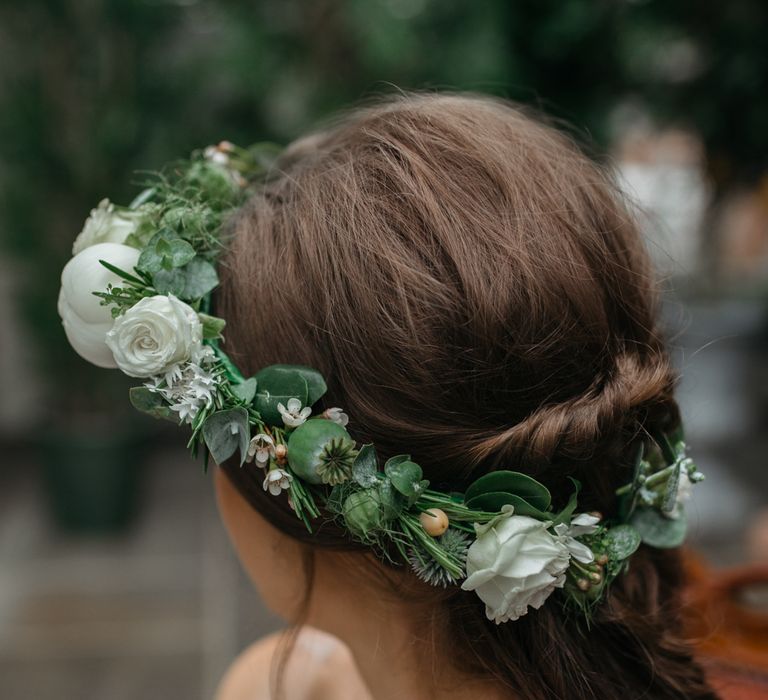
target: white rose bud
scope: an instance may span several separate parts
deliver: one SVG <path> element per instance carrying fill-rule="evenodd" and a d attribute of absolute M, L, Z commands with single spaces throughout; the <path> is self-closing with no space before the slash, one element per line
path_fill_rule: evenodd
<path fill-rule="evenodd" d="M 143 214 L 138 210 L 122 210 L 116 211 L 114 204 L 110 203 L 108 199 L 103 199 L 96 208 L 92 210 L 90 215 L 86 221 L 83 229 L 76 239 L 73 245 L 73 256 L 94 245 L 107 242 L 123 244 L 128 236 L 136 230 Z"/>
<path fill-rule="evenodd" d="M 112 368 L 117 367 L 111 351 L 106 344 L 106 333 L 114 326 L 110 308 L 100 304 L 101 300 L 91 292 L 106 291 L 108 284 L 119 286 L 122 279 L 102 266 L 98 260 L 104 260 L 127 272 L 132 272 L 141 252 L 131 247 L 114 243 L 101 243 L 89 247 L 78 254 L 67 263 L 62 272 L 58 309 L 68 340 L 77 353 L 88 361 L 99 367 Z"/>
<path fill-rule="evenodd" d="M 467 563 L 467 577 L 461 587 L 465 590 L 474 590 L 486 605 L 486 614 L 489 619 L 499 623 L 517 619 L 527 613 L 528 607 L 539 608 L 554 590 L 565 584 L 565 572 L 570 562 L 569 551 L 562 541 L 547 531 L 548 523 L 526 516 L 512 515 L 510 510 L 485 525 L 475 526 L 478 537 L 468 550 Z"/>
<path fill-rule="evenodd" d="M 118 367 L 129 376 L 143 378 L 164 374 L 175 364 L 188 360 L 200 347 L 202 340 L 202 325 L 195 310 L 172 295 L 159 295 L 142 299 L 122 315 L 116 319 L 112 328 L 107 334 L 106 342 L 113 354 Z"/>

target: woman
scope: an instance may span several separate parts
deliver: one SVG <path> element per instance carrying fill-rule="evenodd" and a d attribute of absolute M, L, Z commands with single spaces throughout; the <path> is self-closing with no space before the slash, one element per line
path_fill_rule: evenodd
<path fill-rule="evenodd" d="M 146 380 L 130 394 L 136 408 L 191 426 L 190 445 L 213 457 L 221 512 L 241 559 L 267 604 L 299 630 L 283 644 L 273 637 L 253 646 L 233 667 L 221 686 L 219 700 L 284 696 L 290 698 L 515 698 L 521 700 L 715 698 L 680 631 L 681 544 L 685 530 L 683 502 L 691 484 L 703 477 L 685 455 L 670 363 L 656 326 L 653 279 L 637 229 L 607 176 L 561 133 L 505 103 L 475 96 L 405 96 L 350 114 L 330 129 L 293 144 L 265 173 L 261 153 L 224 143 L 172 168 L 124 210 L 104 200 L 85 225 L 63 274 L 59 307 L 69 339 L 83 358 Z"/>
<path fill-rule="evenodd" d="M 274 362 L 293 362 L 317 368 L 330 380 L 326 406 L 344 406 L 353 438 L 392 456 L 407 447 L 431 482 L 459 492 L 475 477 L 497 468 L 520 469 L 548 485 L 554 500 L 567 501 L 571 475 L 580 481 L 579 509 L 610 515 L 617 511 L 616 490 L 629 478 L 634 440 L 680 422 L 673 392 L 675 379 L 656 324 L 653 279 L 638 231 L 606 175 L 558 131 L 497 100 L 457 96 L 408 96 L 350 114 L 333 128 L 294 144 L 284 156 L 281 174 L 239 214 L 218 305 L 227 322 L 227 349 L 246 375 Z M 284 502 L 265 493 L 257 471 L 227 462 L 215 477 L 221 512 L 242 562 L 268 605 L 287 620 L 304 625 L 281 680 L 287 697 L 360 698 L 715 698 L 681 634 L 679 621 L 680 563 L 677 551 L 641 546 L 588 623 L 551 600 L 512 623 L 489 622 L 480 599 L 468 590 L 425 586 L 408 570 L 387 565 L 330 522 L 311 535 Z M 248 650 L 223 682 L 219 700 L 268 697 L 269 676 L 286 651 L 272 638 Z"/>

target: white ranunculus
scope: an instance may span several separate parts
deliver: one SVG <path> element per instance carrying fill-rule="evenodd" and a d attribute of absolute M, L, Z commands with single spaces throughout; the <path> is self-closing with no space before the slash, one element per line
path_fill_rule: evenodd
<path fill-rule="evenodd" d="M 539 608 L 555 589 L 563 586 L 570 558 L 568 549 L 560 538 L 554 536 L 547 531 L 550 522 L 543 522 L 527 516 L 514 515 L 512 506 L 505 506 L 501 515 L 484 525 L 475 525 L 477 538 L 469 548 L 467 559 L 467 577 L 461 586 L 465 590 L 474 590 L 485 604 L 487 617 L 497 623 L 516 620 L 527 613 L 529 607 Z"/>
<path fill-rule="evenodd" d="M 101 243 L 86 248 L 67 263 L 62 272 L 58 308 L 68 340 L 77 353 L 90 362 L 100 367 L 113 368 L 117 366 L 111 351 L 105 342 L 107 332 L 114 326 L 110 308 L 100 304 L 100 299 L 94 295 L 93 291 L 106 291 L 108 284 L 119 286 L 122 279 L 102 266 L 98 260 L 104 260 L 127 272 L 132 272 L 141 252 L 131 247 L 115 243 Z"/>
<path fill-rule="evenodd" d="M 115 320 L 113 327 L 107 334 L 106 342 L 113 354 L 118 367 L 129 376 L 144 378 L 166 373 L 177 363 L 187 361 L 198 349 L 202 340 L 202 325 L 195 310 L 172 295 L 157 295 L 142 299 Z"/>
<path fill-rule="evenodd" d="M 124 243 L 127 237 L 137 229 L 142 215 L 141 210 L 116 210 L 114 205 L 107 199 L 103 199 L 96 208 L 92 210 L 81 232 L 73 243 L 73 256 L 94 245 L 102 243 Z"/>

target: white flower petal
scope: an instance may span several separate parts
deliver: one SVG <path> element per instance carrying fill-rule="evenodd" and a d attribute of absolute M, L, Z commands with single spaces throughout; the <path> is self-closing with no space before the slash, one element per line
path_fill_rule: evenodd
<path fill-rule="evenodd" d="M 487 526 L 475 527 L 479 537 L 469 548 L 467 560 L 467 577 L 461 586 L 465 590 L 474 590 L 486 605 L 487 616 L 498 623 L 517 619 L 526 613 L 529 607 L 539 608 L 556 587 L 562 586 L 565 580 L 564 573 L 568 567 L 570 559 L 569 551 L 562 538 L 551 534 L 547 529 L 551 523 L 538 521 L 527 516 L 517 516 L 508 511 L 503 516 L 496 518 Z"/>
<path fill-rule="evenodd" d="M 202 326 L 196 312 L 188 305 L 171 295 L 157 295 L 142 299 L 116 320 L 112 330 L 107 334 L 106 343 L 112 351 L 118 366 L 124 373 L 134 377 L 144 377 L 167 373 L 178 363 L 188 361 L 194 350 L 202 341 Z"/>

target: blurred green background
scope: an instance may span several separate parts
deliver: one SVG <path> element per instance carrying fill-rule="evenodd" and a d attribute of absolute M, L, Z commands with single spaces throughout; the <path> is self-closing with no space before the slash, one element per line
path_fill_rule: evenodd
<path fill-rule="evenodd" d="M 0 676 L 8 672 L 10 697 L 123 697 L 113 690 L 99 694 L 81 679 L 131 677 L 125 697 L 207 697 L 226 662 L 242 644 L 276 623 L 252 602 L 218 531 L 205 480 L 157 426 L 139 422 L 128 412 L 125 378 L 89 366 L 69 349 L 56 312 L 59 275 L 88 211 L 103 197 L 127 203 L 137 191 L 138 172 L 223 138 L 243 144 L 266 139 L 287 142 L 332 113 L 367 97 L 402 89 L 469 90 L 521 100 L 571 124 L 566 128 L 592 150 L 605 153 L 644 210 L 639 213 L 668 288 L 665 318 L 685 380 L 680 393 L 702 465 L 722 497 L 705 503 L 718 511 L 717 525 L 702 522 L 699 541 L 717 560 L 738 540 L 732 559 L 751 557 L 749 519 L 764 507 L 767 398 L 768 162 L 768 4 L 760 0 L 489 0 L 478 2 L 451 0 L 28 0 L 0 5 L 0 383 L 0 445 L 6 455 L 0 475 L 0 589 Z M 212 603 L 211 576 L 227 584 L 236 609 Z M 125 648 L 109 634 L 124 622 L 117 609 L 136 622 Z M 152 626 L 157 606 L 175 612 L 160 630 Z M 184 675 L 184 690 L 164 691 Z M 93 581 L 104 597 L 94 608 Z M 131 654 L 145 665 L 124 666 Z M 113 566 L 128 573 L 115 580 Z"/>
<path fill-rule="evenodd" d="M 62 401 L 75 400 L 71 378 L 103 382 L 103 373 L 90 372 L 66 347 L 51 298 L 57 293 L 57 275 L 86 214 L 103 196 L 126 203 L 136 191 L 137 171 L 156 168 L 182 153 L 225 138 L 242 144 L 262 139 L 290 140 L 322 118 L 365 97 L 400 89 L 465 89 L 499 95 L 532 104 L 571 123 L 578 134 L 606 149 L 612 144 L 611 118 L 623 107 L 643 113 L 660 125 L 691 128 L 703 141 L 706 171 L 720 196 L 735 186 L 756 183 L 763 176 L 768 148 L 768 53 L 764 48 L 768 5 L 757 0 L 711 1 L 527 0 L 472 3 L 455 0 L 278 0 L 209 2 L 146 0 L 35 1 L 5 4 L 0 10 L 0 142 L 3 146 L 0 179 L 2 245 L 10 257 L 30 269 L 22 277 L 17 301 L 41 351 L 36 358 L 52 384 L 65 383 L 49 405 L 58 412 Z"/>

